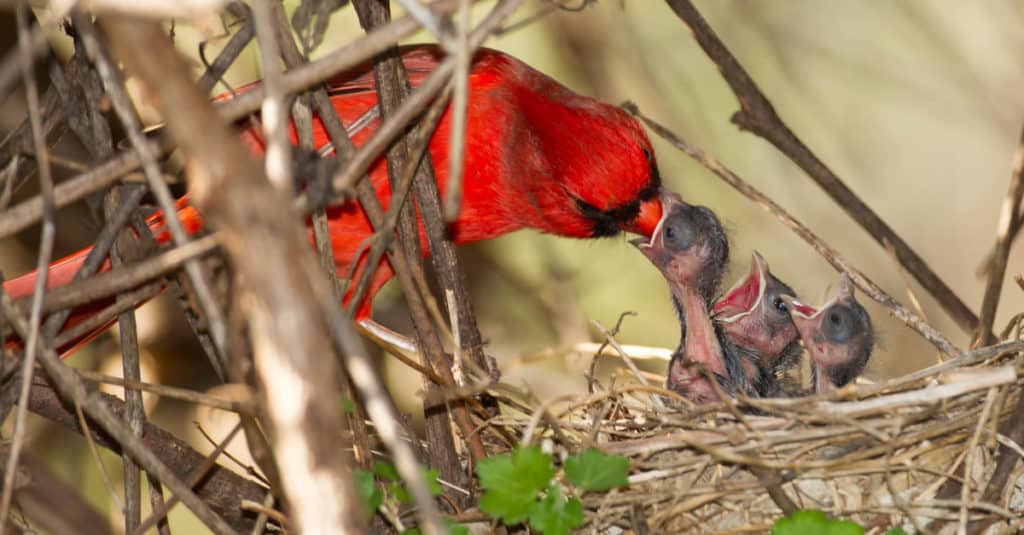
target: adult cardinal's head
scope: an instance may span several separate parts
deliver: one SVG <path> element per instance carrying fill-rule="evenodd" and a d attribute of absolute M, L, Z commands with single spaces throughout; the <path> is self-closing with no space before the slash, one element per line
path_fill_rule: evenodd
<path fill-rule="evenodd" d="M 473 70 L 483 77 L 494 76 L 504 80 L 490 96 L 501 105 L 483 110 L 491 123 L 485 128 L 493 128 L 508 145 L 507 175 L 511 178 L 509 188 L 528 198 L 537 220 L 528 225 L 553 233 L 583 237 L 609 236 L 624 231 L 650 237 L 664 214 L 660 200 L 661 180 L 650 139 L 636 119 L 620 108 L 573 92 L 549 77 L 510 57 L 485 50 L 477 59 Z"/>
<path fill-rule="evenodd" d="M 815 378 L 814 385 L 815 392 L 822 392 L 846 385 L 854 379 L 863 371 L 873 349 L 874 339 L 872 324 L 868 312 L 855 300 L 852 280 L 844 272 L 836 296 L 817 309 L 804 304 L 789 296 L 783 297 L 789 307 L 791 316 L 799 332 L 804 345 L 812 359 Z"/>

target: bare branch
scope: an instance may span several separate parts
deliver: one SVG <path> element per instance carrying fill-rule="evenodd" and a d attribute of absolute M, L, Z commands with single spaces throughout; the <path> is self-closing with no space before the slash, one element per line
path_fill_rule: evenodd
<path fill-rule="evenodd" d="M 1014 157 L 1014 164 L 1009 187 L 1000 212 L 994 256 L 989 264 L 988 277 L 981 310 L 981 325 L 977 334 L 979 345 L 989 345 L 995 341 L 992 330 L 1004 280 L 1010 248 L 1013 238 L 1012 229 L 1019 224 L 1021 217 L 1019 213 L 1024 192 L 1024 131 L 1022 131 L 1020 141 Z"/>
<path fill-rule="evenodd" d="M 669 5 L 690 29 L 699 45 L 717 66 L 739 101 L 741 109 L 731 119 L 737 126 L 767 140 L 795 163 L 852 218 L 859 224 L 882 246 L 891 245 L 900 263 L 938 302 L 949 315 L 965 332 L 973 334 L 979 326 L 978 318 L 937 275 L 926 262 L 803 143 L 780 118 L 771 103 L 706 21 L 690 0 L 666 0 Z"/>
<path fill-rule="evenodd" d="M 120 59 L 158 98 L 158 104 L 167 122 L 168 133 L 191 159 L 190 192 L 209 223 L 223 229 L 225 248 L 238 271 L 240 312 L 248 319 L 258 381 L 280 472 L 289 475 L 282 482 L 292 519 L 299 530 L 330 533 L 362 528 L 361 512 L 346 473 L 345 458 L 337 449 L 335 439 L 324 429 L 343 430 L 344 424 L 333 383 L 337 375 L 334 358 L 325 358 L 332 350 L 324 322 L 316 305 L 318 295 L 331 295 L 310 251 L 297 213 L 284 208 L 289 202 L 270 186 L 228 125 L 208 120 L 215 112 L 211 103 L 191 82 L 188 68 L 168 41 L 159 25 L 111 16 L 103 24 Z"/>
<path fill-rule="evenodd" d="M 950 357 L 958 357 L 962 352 L 953 343 L 915 314 L 905 308 L 847 261 L 812 231 L 794 218 L 780 206 L 727 168 L 718 160 L 699 149 L 688 144 L 676 134 L 660 124 L 645 116 L 631 103 L 626 104 L 627 111 L 641 118 L 654 132 L 704 166 L 746 197 L 752 200 L 788 227 L 809 244 L 838 271 L 848 273 L 856 285 L 874 300 L 885 307 L 894 316 Z"/>

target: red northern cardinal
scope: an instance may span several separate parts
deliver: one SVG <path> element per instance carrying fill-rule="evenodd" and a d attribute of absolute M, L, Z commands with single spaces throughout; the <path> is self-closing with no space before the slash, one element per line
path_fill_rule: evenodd
<path fill-rule="evenodd" d="M 852 280 L 844 272 L 837 293 L 833 298 L 817 309 L 802 303 L 790 296 L 783 296 L 804 345 L 812 360 L 814 392 L 820 393 L 844 386 L 852 381 L 862 372 L 870 357 L 874 344 L 874 334 L 870 317 L 865 309 L 855 298 Z"/>
<path fill-rule="evenodd" d="M 650 140 L 636 121 L 619 108 L 577 94 L 511 56 L 483 48 L 474 56 L 470 71 L 462 211 L 448 231 L 457 245 L 487 239 L 525 228 L 572 238 L 606 237 L 624 231 L 650 236 L 661 217 L 660 181 Z M 369 65 L 339 74 L 326 82 L 331 99 L 343 122 L 354 132 L 353 141 L 359 147 L 378 129 L 376 88 Z M 356 258 L 357 251 L 373 230 L 360 206 L 353 201 L 328 208 L 330 234 L 339 273 L 344 275 L 352 263 L 359 262 L 357 275 L 366 258 Z M 404 47 L 401 54 L 412 85 L 417 86 L 435 67 L 444 53 L 434 45 Z M 440 191 L 445 191 L 451 121 L 450 110 L 445 112 L 429 144 Z M 86 249 L 52 265 L 48 283 L 52 287 L 67 283 L 86 257 Z M 368 318 L 372 297 L 394 274 L 385 259 L 375 270 L 366 300 L 358 305 L 357 319 Z M 390 190 L 383 158 L 372 167 L 369 178 L 385 209 L 389 204 Z M 32 273 L 4 283 L 4 289 L 14 298 L 31 294 L 36 274 Z M 180 202 L 177 216 L 192 233 L 203 226 L 200 215 L 188 204 L 187 197 Z M 259 131 L 241 122 L 243 139 L 257 155 L 265 148 Z M 317 148 L 328 146 L 328 138 L 320 121 L 314 121 L 314 140 Z M 149 221 L 161 243 L 169 240 L 159 214 Z M 68 325 L 82 321 L 93 308 L 73 313 Z"/>
<path fill-rule="evenodd" d="M 735 360 L 725 353 L 717 331 L 711 320 L 708 311 L 713 292 L 717 289 L 728 260 L 728 241 L 719 220 L 709 208 L 686 204 L 675 193 L 664 193 L 663 198 L 663 217 L 649 241 L 642 238 L 633 241 L 640 250 L 662 273 L 668 282 L 682 327 L 682 342 L 670 361 L 666 387 L 681 394 L 695 403 L 706 403 L 718 400 L 719 396 L 707 377 L 694 366 L 702 366 L 714 375 L 723 387 L 741 372 L 734 367 Z"/>

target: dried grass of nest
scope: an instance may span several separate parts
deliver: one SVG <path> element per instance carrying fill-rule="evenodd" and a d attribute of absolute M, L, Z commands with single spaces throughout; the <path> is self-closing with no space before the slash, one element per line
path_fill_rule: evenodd
<path fill-rule="evenodd" d="M 998 533 L 1017 533 L 1024 528 L 1024 464 L 1016 463 L 1005 490 L 992 504 L 980 499 L 995 467 L 994 452 L 1009 441 L 996 430 L 1011 416 L 1024 382 L 1024 342 L 1011 342 L 981 349 L 925 370 L 878 384 L 851 386 L 829 395 L 786 399 L 741 399 L 699 408 L 660 388 L 642 385 L 632 379 L 585 397 L 560 398 L 546 404 L 513 402 L 519 408 L 491 422 L 517 432 L 523 443 L 545 443 L 558 452 L 574 452 L 591 446 L 630 458 L 630 486 L 606 494 L 585 495 L 587 529 L 603 530 L 613 526 L 637 531 L 642 521 L 652 533 L 708 532 L 723 533 L 764 532 L 783 513 L 766 489 L 779 486 L 798 508 L 818 509 L 861 523 L 870 534 L 898 524 L 915 533 L 936 518 L 958 522 L 989 521 Z M 950 477 L 962 482 L 963 467 L 967 466 L 967 484 L 955 499 L 937 499 L 938 491 Z M 663 396 L 671 408 L 658 408 L 653 396 Z M 1023 458 L 1019 445 L 1010 445 Z"/>

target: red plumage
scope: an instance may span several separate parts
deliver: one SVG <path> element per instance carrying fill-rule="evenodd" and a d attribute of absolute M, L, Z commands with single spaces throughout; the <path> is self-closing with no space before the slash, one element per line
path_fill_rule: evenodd
<path fill-rule="evenodd" d="M 650 142 L 639 124 L 621 109 L 575 93 L 511 56 L 484 48 L 475 55 L 470 70 L 462 212 L 448 230 L 457 245 L 488 239 L 524 228 L 574 238 L 608 235 L 620 229 L 650 236 L 661 216 L 661 205 L 656 192 L 660 186 Z M 333 104 L 346 127 L 364 117 L 378 103 L 372 71 L 368 65 L 339 74 L 326 82 Z M 372 233 L 369 222 L 357 202 L 350 202 L 328 208 L 329 228 L 339 273 L 345 275 L 363 241 Z M 417 86 L 437 65 L 443 53 L 433 45 L 404 47 L 401 54 L 412 85 Z M 450 108 L 444 112 L 429 145 L 440 192 L 446 192 L 451 115 Z M 67 284 L 88 253 L 88 249 L 51 265 L 49 287 Z M 386 166 L 382 158 L 372 166 L 369 178 L 385 209 L 391 201 Z M 373 296 L 393 274 L 385 259 L 376 270 L 365 302 L 359 307 L 358 318 L 368 317 Z M 5 290 L 14 298 L 31 294 L 36 274 L 31 273 L 4 283 Z M 183 198 L 177 215 L 191 232 L 202 227 L 201 217 Z M 261 133 L 243 122 L 241 136 L 255 154 L 263 153 Z M 361 147 L 380 126 L 376 118 L 353 130 L 352 140 Z M 314 120 L 314 142 L 317 149 L 329 143 L 322 122 Z M 169 241 L 158 215 L 149 221 L 161 242 Z M 72 314 L 69 325 L 79 321 L 96 306 Z M 296 142 L 293 126 L 290 137 Z"/>

